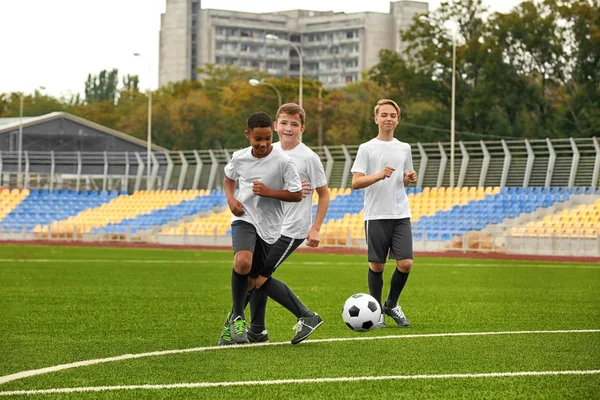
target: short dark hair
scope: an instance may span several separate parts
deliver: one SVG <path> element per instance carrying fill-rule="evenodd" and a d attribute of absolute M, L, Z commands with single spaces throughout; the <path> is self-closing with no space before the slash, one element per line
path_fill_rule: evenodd
<path fill-rule="evenodd" d="M 261 111 L 250 114 L 247 120 L 247 129 L 252 130 L 256 128 L 272 127 L 273 125 L 272 119 L 268 113 Z"/>
<path fill-rule="evenodd" d="M 282 114 L 286 114 L 291 116 L 296 115 L 300 115 L 301 125 L 304 126 L 305 122 L 305 112 L 303 108 L 297 104 L 295 103 L 286 103 L 279 108 L 276 115 L 276 119 L 278 119 L 281 113 Z"/>

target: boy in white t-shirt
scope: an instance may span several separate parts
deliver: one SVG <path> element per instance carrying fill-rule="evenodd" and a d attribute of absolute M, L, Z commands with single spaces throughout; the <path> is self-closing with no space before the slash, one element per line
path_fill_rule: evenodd
<path fill-rule="evenodd" d="M 382 314 L 378 327 L 385 327 L 384 315 L 388 315 L 401 327 L 409 327 L 409 322 L 397 302 L 408 278 L 413 262 L 412 236 L 410 219 L 411 215 L 405 187 L 417 181 L 417 173 L 413 170 L 411 146 L 394 138 L 394 131 L 400 120 L 400 108 L 394 101 L 387 99 L 380 99 L 374 109 L 374 119 L 378 127 L 378 137 L 360 145 L 351 171 L 353 174 L 352 189 L 364 189 L 364 215 L 369 265 L 368 280 L 369 292 L 382 306 Z M 383 273 L 388 253 L 390 259 L 396 259 L 396 268 L 392 274 L 390 288 L 387 300 L 382 304 Z"/>
<path fill-rule="evenodd" d="M 318 155 L 299 140 L 305 128 L 305 110 L 295 103 L 288 103 L 281 106 L 278 110 L 274 127 L 279 137 L 279 142 L 273 143 L 274 147 L 282 149 L 294 161 L 303 184 L 303 192 L 305 196 L 300 203 L 284 203 L 284 211 L 285 215 L 280 238 L 271 248 L 269 258 L 256 280 L 256 287 L 263 287 L 280 264 L 284 261 L 306 240 L 307 247 L 318 247 L 320 240 L 319 232 L 327 211 L 330 199 L 329 191 L 323 166 Z M 268 335 L 265 325 L 265 318 L 267 297 L 263 290 L 256 290 L 250 298 L 251 322 L 248 332 L 249 342 L 268 342 Z M 297 333 L 291 343 L 296 344 L 303 340 L 323 322 L 319 315 L 310 319 L 301 319 L 302 308 L 298 307 L 295 314 L 299 321 L 296 327 Z M 314 189 L 318 196 L 317 208 L 314 222 L 312 214 L 312 193 Z"/>
<path fill-rule="evenodd" d="M 249 115 L 246 136 L 250 140 L 251 147 L 235 152 L 225 168 L 224 188 L 228 204 L 234 216 L 232 220 L 232 241 L 234 252 L 234 267 L 231 280 L 233 308 L 228 316 L 218 345 L 248 343 L 247 325 L 244 310 L 247 303 L 248 290 L 258 286 L 260 291 L 278 302 L 299 318 L 298 325 L 304 328 L 291 341 L 295 344 L 300 342 L 322 323 L 320 317 L 306 308 L 286 284 L 274 278 L 259 279 L 261 271 L 268 270 L 273 263 L 268 260 L 271 253 L 271 248 L 279 239 L 284 216 L 284 205 L 288 202 L 300 202 L 303 197 L 302 185 L 294 162 L 279 148 L 272 145 L 272 122 L 270 116 L 262 111 Z M 306 326 L 312 327 L 306 335 L 298 340 L 300 334 L 307 331 Z M 235 194 L 236 181 L 240 183 L 236 199 Z"/>
<path fill-rule="evenodd" d="M 252 268 L 261 268 L 269 255 L 269 247 L 279 239 L 284 213 L 283 202 L 298 202 L 302 200 L 302 185 L 296 168 L 292 160 L 282 150 L 274 148 L 272 144 L 272 120 L 266 112 L 255 112 L 248 117 L 245 134 L 251 145 L 247 148 L 234 152 L 231 159 L 225 167 L 224 190 L 228 205 L 232 213 L 232 242 L 234 253 L 234 266 L 231 279 L 232 297 L 233 306 L 227 322 L 228 339 L 233 343 L 248 343 L 246 331 L 247 325 L 244 311 L 249 282 L 249 275 Z M 240 184 L 236 198 L 236 183 Z"/>

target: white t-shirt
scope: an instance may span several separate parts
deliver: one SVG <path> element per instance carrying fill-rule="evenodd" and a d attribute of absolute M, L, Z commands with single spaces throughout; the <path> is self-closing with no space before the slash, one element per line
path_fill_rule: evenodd
<path fill-rule="evenodd" d="M 252 189 L 254 180 L 259 180 L 269 188 L 275 190 L 287 190 L 291 192 L 298 192 L 302 190 L 301 182 L 295 165 L 292 159 L 279 148 L 274 148 L 269 155 L 263 158 L 257 158 L 252 155 L 252 147 L 234 152 L 231 159 L 225 167 L 224 171 L 227 178 L 238 181 L 239 187 L 237 198 L 244 206 L 244 213 L 241 217 L 233 216 L 232 221 L 241 220 L 253 224 L 258 234 L 265 242 L 272 244 L 279 238 L 283 221 L 284 213 L 283 207 L 285 202 L 272 198 L 255 195 Z"/>
<path fill-rule="evenodd" d="M 394 138 L 390 141 L 382 141 L 375 138 L 360 145 L 353 165 L 351 169 L 352 173 L 358 172 L 368 175 L 381 171 L 387 166 L 395 169 L 391 177 L 377 182 L 365 188 L 364 199 L 364 220 L 411 218 L 408 200 L 403 180 L 405 172 L 413 171 L 412 155 L 410 145 Z"/>
<path fill-rule="evenodd" d="M 297 168 L 301 181 L 306 180 L 310 182 L 313 189 L 325 186 L 327 182 L 325 172 L 319 156 L 312 150 L 301 142 L 294 148 L 290 150 L 283 150 L 294 162 Z M 298 203 L 288 202 L 284 202 L 284 208 L 285 216 L 281 234 L 294 239 L 305 239 L 312 225 L 313 220 L 312 215 L 312 196 L 308 196 Z M 273 143 L 274 147 L 281 149 L 281 142 Z"/>

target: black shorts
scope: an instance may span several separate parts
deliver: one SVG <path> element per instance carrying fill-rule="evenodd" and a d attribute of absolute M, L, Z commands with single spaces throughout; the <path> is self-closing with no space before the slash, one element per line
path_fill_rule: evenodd
<path fill-rule="evenodd" d="M 399 260 L 409 259 L 413 259 L 413 249 L 411 223 L 409 217 L 402 219 L 393 219 L 371 220 L 365 221 L 365 230 L 368 253 L 368 262 L 385 263 L 387 258 Z"/>
<path fill-rule="evenodd" d="M 255 227 L 247 222 L 238 220 L 232 222 L 232 243 L 234 254 L 242 250 L 246 250 L 253 253 L 252 264 L 250 275 L 252 278 L 258 276 L 258 272 L 253 276 L 253 271 L 258 271 L 262 269 L 266 264 L 270 251 L 271 245 L 264 241 L 258 234 Z"/>
<path fill-rule="evenodd" d="M 267 259 L 263 264 L 262 269 L 251 268 L 250 277 L 257 278 L 259 275 L 267 278 L 271 276 L 282 262 L 286 260 L 304 241 L 304 239 L 295 239 L 285 236 L 281 236 L 274 244 L 270 245 L 270 251 Z"/>

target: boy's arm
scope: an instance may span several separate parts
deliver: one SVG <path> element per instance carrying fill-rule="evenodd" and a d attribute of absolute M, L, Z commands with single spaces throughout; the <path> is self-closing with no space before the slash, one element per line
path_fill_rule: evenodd
<path fill-rule="evenodd" d="M 312 247 L 318 247 L 320 240 L 320 229 L 324 220 L 325 216 L 327 212 L 330 201 L 330 195 L 329 190 L 327 185 L 324 185 L 315 189 L 317 193 L 318 197 L 317 209 L 314 222 L 313 223 L 306 239 L 307 246 Z"/>
<path fill-rule="evenodd" d="M 376 173 L 370 175 L 366 175 L 361 172 L 357 172 L 353 173 L 352 184 L 352 190 L 361 189 L 369 186 L 379 181 L 390 177 L 395 170 L 394 168 L 390 167 L 385 167 L 383 170 Z"/>
<path fill-rule="evenodd" d="M 274 190 L 269 188 L 263 183 L 257 180 L 253 181 L 253 193 L 262 197 L 268 197 L 276 199 L 287 202 L 299 202 L 302 200 L 303 196 L 302 190 L 295 192 L 291 192 L 287 190 Z"/>
<path fill-rule="evenodd" d="M 240 216 L 244 214 L 244 210 L 243 206 L 241 202 L 235 198 L 234 194 L 235 194 L 236 181 L 225 177 L 224 180 L 223 186 L 226 197 L 227 202 L 232 214 L 236 216 Z"/>

